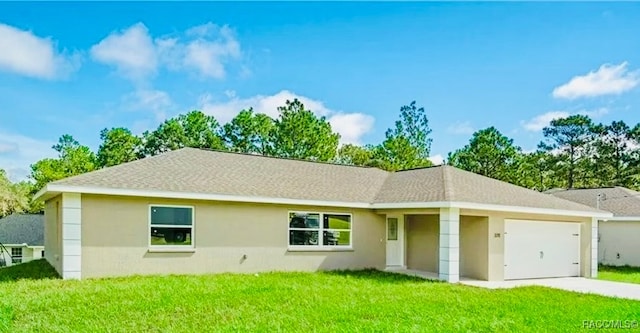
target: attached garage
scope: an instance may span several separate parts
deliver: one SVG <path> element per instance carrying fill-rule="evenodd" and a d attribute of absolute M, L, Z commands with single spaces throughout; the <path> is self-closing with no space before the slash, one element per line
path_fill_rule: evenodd
<path fill-rule="evenodd" d="M 505 220 L 504 244 L 505 248 L 505 255 L 504 279 L 523 279 L 580 276 L 580 223 L 519 220 Z"/>

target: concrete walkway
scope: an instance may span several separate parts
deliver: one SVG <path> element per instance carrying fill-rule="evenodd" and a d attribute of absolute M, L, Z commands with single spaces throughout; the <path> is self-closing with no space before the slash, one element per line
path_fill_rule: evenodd
<path fill-rule="evenodd" d="M 542 286 L 577 292 L 594 294 L 612 297 L 627 298 L 627 299 L 640 300 L 640 284 L 627 283 L 599 280 L 577 277 L 570 277 L 566 278 L 532 279 L 524 280 L 496 281 L 481 281 L 464 278 L 459 282 L 466 285 L 493 289 L 504 288 L 511 288 L 523 286 Z"/>

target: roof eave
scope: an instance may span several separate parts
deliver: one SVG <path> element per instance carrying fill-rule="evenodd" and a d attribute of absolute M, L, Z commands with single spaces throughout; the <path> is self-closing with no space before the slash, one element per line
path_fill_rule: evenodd
<path fill-rule="evenodd" d="M 486 204 L 469 202 L 443 201 L 439 202 L 413 202 L 391 203 L 373 203 L 371 208 L 378 209 L 395 209 L 418 208 L 452 208 L 469 209 L 521 213 L 526 213 L 548 215 L 556 215 L 584 217 L 610 218 L 614 214 L 603 211 L 591 211 L 569 210 L 530 207 L 522 206 L 514 206 L 490 204 Z"/>
<path fill-rule="evenodd" d="M 161 191 L 130 189 L 78 186 L 49 184 L 47 193 L 61 193 L 65 192 L 104 195 L 111 195 L 160 198 L 196 200 L 239 202 L 298 205 L 315 206 L 344 207 L 349 208 L 370 208 L 369 202 L 352 202 L 294 199 L 270 197 L 228 195 L 224 194 L 214 194 L 187 192 Z"/>
<path fill-rule="evenodd" d="M 112 195 L 146 197 L 181 199 L 236 202 L 299 205 L 373 209 L 400 209 L 423 208 L 458 208 L 509 212 L 586 217 L 610 218 L 614 215 L 608 212 L 600 211 L 590 211 L 568 210 L 515 206 L 448 201 L 424 202 L 378 203 L 332 201 L 297 199 L 277 198 L 273 197 L 241 196 L 221 194 L 192 193 L 182 192 L 111 188 L 64 185 L 58 184 L 49 184 L 36 194 L 35 198 L 46 197 L 50 194 L 67 192 L 74 193 L 81 193 L 101 195 Z"/>
<path fill-rule="evenodd" d="M 620 222 L 624 222 L 626 221 L 630 222 L 639 221 L 640 223 L 640 216 L 614 216 L 604 220 L 604 221 L 611 222 L 616 222 L 616 221 Z"/>

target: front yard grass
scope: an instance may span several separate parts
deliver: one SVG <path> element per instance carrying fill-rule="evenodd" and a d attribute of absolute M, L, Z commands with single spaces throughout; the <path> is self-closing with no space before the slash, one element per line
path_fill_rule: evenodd
<path fill-rule="evenodd" d="M 10 279 L 0 282 L 0 331 L 11 332 L 231 332 L 241 331 L 262 332 L 284 331 L 379 332 L 482 332 L 568 332 L 582 330 L 583 320 L 640 320 L 640 302 L 574 293 L 540 287 L 529 287 L 506 290 L 492 290 L 428 281 L 417 278 L 371 270 L 357 271 L 309 273 L 223 274 L 217 275 L 136 277 L 67 281 L 41 276 L 42 280 Z M 46 261 L 41 260 L 31 264 L 47 267 Z"/>
<path fill-rule="evenodd" d="M 640 284 L 640 267 L 620 266 L 609 266 L 601 265 L 599 268 L 598 279 L 615 281 Z"/>

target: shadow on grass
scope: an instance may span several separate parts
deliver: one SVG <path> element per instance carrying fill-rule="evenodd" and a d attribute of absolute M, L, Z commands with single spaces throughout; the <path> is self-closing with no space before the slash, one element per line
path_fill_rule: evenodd
<path fill-rule="evenodd" d="M 371 280 L 382 283 L 413 283 L 417 282 L 432 283 L 441 283 L 441 281 L 437 280 L 424 279 L 424 278 L 402 274 L 382 271 L 375 269 L 364 269 L 360 270 L 335 270 L 322 272 L 322 274 L 330 275 L 334 275 L 352 278 Z"/>
<path fill-rule="evenodd" d="M 607 272 L 627 274 L 635 274 L 640 273 L 640 267 L 626 266 L 615 266 L 603 265 L 599 265 L 599 271 L 603 272 Z"/>
<path fill-rule="evenodd" d="M 58 279 L 59 276 L 53 267 L 44 259 L 40 259 L 16 265 L 0 268 L 0 282 L 5 282 L 21 280 L 30 280 L 53 279 Z"/>

